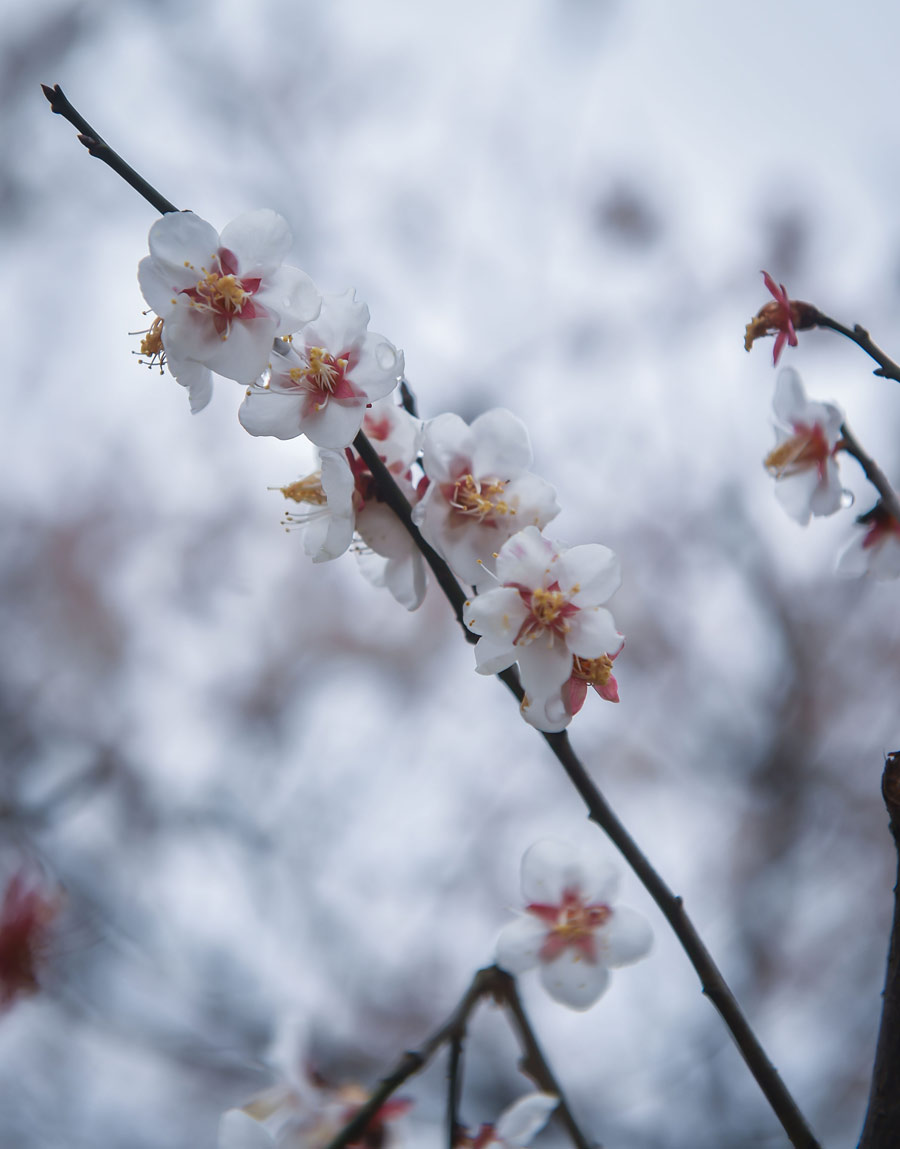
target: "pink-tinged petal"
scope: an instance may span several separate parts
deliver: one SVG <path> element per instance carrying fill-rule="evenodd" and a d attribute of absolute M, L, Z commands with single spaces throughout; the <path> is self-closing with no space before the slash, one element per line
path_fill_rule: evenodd
<path fill-rule="evenodd" d="M 239 215 L 225 227 L 221 234 L 219 245 L 235 255 L 237 263 L 236 273 L 242 278 L 267 276 L 280 266 L 291 247 L 292 237 L 288 223 L 282 216 L 270 209 L 259 209 Z"/>
<path fill-rule="evenodd" d="M 320 313 L 322 297 L 315 285 L 308 275 L 293 266 L 283 266 L 270 275 L 254 298 L 263 306 L 278 316 L 278 333 L 283 335 L 295 332 L 303 325 L 315 319 Z"/>
<path fill-rule="evenodd" d="M 540 979 L 547 991 L 556 1001 L 578 1011 L 587 1010 L 602 996 L 609 984 L 610 974 L 603 964 L 587 962 L 576 949 L 569 947 L 555 961 L 540 965 Z"/>
<path fill-rule="evenodd" d="M 625 906 L 617 906 L 612 909 L 611 915 L 604 925 L 595 933 L 598 960 L 605 965 L 615 968 L 632 964 L 647 955 L 653 945 L 653 934 L 649 922 L 637 911 Z"/>
<path fill-rule="evenodd" d="M 276 1143 L 274 1137 L 259 1123 L 242 1110 L 232 1109 L 224 1113 L 220 1121 L 218 1136 L 218 1149 L 274 1149 Z"/>
<path fill-rule="evenodd" d="M 498 555 L 496 570 L 498 579 L 502 583 L 515 582 L 530 588 L 542 586 L 559 548 L 554 543 L 544 537 L 536 527 L 529 526 L 513 535 L 503 546 Z"/>
<path fill-rule="evenodd" d="M 216 230 L 207 222 L 191 212 L 173 212 L 163 216 L 152 225 L 149 234 L 149 248 L 151 258 L 161 265 L 160 271 L 164 275 L 172 275 L 172 284 L 186 287 L 196 283 L 199 272 L 204 268 L 211 269 L 219 247 L 219 236 Z M 184 265 L 191 265 L 192 270 Z"/>
<path fill-rule="evenodd" d="M 437 484 L 456 480 L 462 474 L 472 472 L 472 440 L 471 431 L 462 418 L 452 413 L 444 413 L 430 420 L 424 425 L 422 442 L 423 466 L 427 475 Z"/>
<path fill-rule="evenodd" d="M 788 337 L 787 333 L 783 330 L 779 330 L 774 342 L 773 353 L 773 365 L 777 366 L 781 354 Z M 790 345 L 796 345 L 796 336 Z"/>
<path fill-rule="evenodd" d="M 284 440 L 296 437 L 302 433 L 301 422 L 302 399 L 296 395 L 287 395 L 261 388 L 253 388 L 244 399 L 238 413 L 240 424 L 253 436 L 271 436 Z"/>
<path fill-rule="evenodd" d="M 580 890 L 587 877 L 584 871 L 579 851 L 570 844 L 551 839 L 541 839 L 530 847 L 523 856 L 521 867 L 521 884 L 523 899 L 527 905 L 559 905 L 566 890 Z"/>
<path fill-rule="evenodd" d="M 618 558 L 611 549 L 600 544 L 587 544 L 570 548 L 561 554 L 556 569 L 556 576 L 565 591 L 578 585 L 579 591 L 573 595 L 573 601 L 578 605 L 592 605 L 604 602 L 612 596 L 621 584 L 621 570 Z"/>
<path fill-rule="evenodd" d="M 473 473 L 476 477 L 493 476 L 504 479 L 512 479 L 531 465 L 533 455 L 527 429 L 522 421 L 508 410 L 499 408 L 487 411 L 474 420 L 470 429 L 471 436 Z"/>
<path fill-rule="evenodd" d="M 499 936 L 496 948 L 496 963 L 508 972 L 515 975 L 533 968 L 539 964 L 541 950 L 547 938 L 547 929 L 537 918 L 529 914 L 525 914 L 506 925 Z"/>
<path fill-rule="evenodd" d="M 495 1126 L 495 1135 L 515 1149 L 529 1145 L 532 1139 L 546 1124 L 550 1116 L 559 1104 L 559 1098 L 551 1093 L 534 1092 L 519 1099 L 504 1111 L 498 1119 Z"/>
<path fill-rule="evenodd" d="M 567 636 L 567 647 L 581 658 L 593 659 L 605 654 L 614 655 L 622 647 L 622 636 L 617 630 L 612 614 L 605 607 L 583 608 L 569 619 L 569 632 Z"/>

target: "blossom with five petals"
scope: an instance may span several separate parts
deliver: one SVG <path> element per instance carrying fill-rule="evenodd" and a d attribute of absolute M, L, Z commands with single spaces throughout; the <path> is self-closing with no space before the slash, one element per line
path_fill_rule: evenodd
<path fill-rule="evenodd" d="M 422 440 L 423 466 L 429 483 L 412 517 L 426 540 L 442 555 L 459 578 L 473 585 L 484 581 L 484 570 L 494 571 L 495 554 L 507 539 L 528 525 L 542 528 L 560 512 L 552 485 L 527 470 L 533 458 L 527 428 L 515 415 L 505 409 L 493 409 L 477 417 L 469 427 L 457 414 L 442 414 L 424 424 Z"/>
<path fill-rule="evenodd" d="M 571 718 L 561 701 L 561 690 L 573 674 L 574 658 L 593 659 L 619 652 L 623 641 L 608 610 L 602 605 L 618 588 L 621 578 L 618 560 L 609 548 L 595 543 L 568 548 L 544 537 L 533 525 L 511 537 L 500 550 L 496 563 L 497 585 L 465 603 L 465 625 L 482 636 L 475 647 L 476 668 L 480 674 L 495 674 L 518 661 L 532 724 L 545 731 L 562 730 Z"/>
<path fill-rule="evenodd" d="M 828 516 L 842 506 L 843 496 L 835 454 L 839 448 L 843 413 L 836 405 L 808 400 L 798 373 L 793 368 L 784 368 L 778 375 L 773 403 L 774 413 L 783 426 L 776 426 L 777 445 L 766 457 L 764 464 L 776 480 L 776 495 L 787 513 L 802 525 L 807 525 L 811 516 Z"/>
<path fill-rule="evenodd" d="M 369 311 L 366 305 L 356 300 L 352 289 L 342 294 L 323 296 L 320 315 L 287 344 L 272 353 L 268 381 L 250 389 L 239 411 L 240 422 L 252 434 L 288 439 L 304 434 L 318 446 L 337 448 L 348 446 L 360 429 L 368 405 L 392 392 L 401 378 L 404 366 L 402 353 L 381 335 L 368 331 Z"/>
<path fill-rule="evenodd" d="M 504 1110 L 495 1123 L 485 1124 L 473 1138 L 465 1133 L 457 1134 L 454 1143 L 457 1149 L 522 1149 L 530 1144 L 533 1137 L 543 1128 L 553 1111 L 559 1105 L 559 1099 L 556 1095 L 540 1092 L 533 1092 L 522 1097 Z"/>
<path fill-rule="evenodd" d="M 497 946 L 497 963 L 513 975 L 539 966 L 542 983 L 552 998 L 576 1010 L 588 1009 L 605 991 L 609 982 L 609 969 L 631 964 L 647 954 L 652 945 L 652 931 L 644 916 L 626 907 L 612 905 L 619 878 L 614 866 L 591 851 L 548 839 L 533 844 L 524 855 L 521 872 L 525 912 L 502 930 Z"/>
<path fill-rule="evenodd" d="M 170 371 L 190 391 L 192 410 L 199 410 L 210 398 L 209 370 L 242 383 L 252 383 L 265 371 L 276 334 L 288 334 L 318 315 L 322 299 L 309 277 L 297 268 L 282 265 L 292 240 L 286 220 L 272 210 L 263 209 L 238 216 L 220 233 L 192 212 L 172 212 L 155 221 L 149 233 L 150 255 L 142 260 L 137 273 L 144 298 L 162 321 L 158 333 Z"/>
<path fill-rule="evenodd" d="M 836 569 L 838 574 L 850 577 L 856 577 L 868 574 L 877 579 L 885 581 L 900 578 L 900 522 L 879 502 L 870 510 L 856 519 L 861 528 L 838 557 Z"/>

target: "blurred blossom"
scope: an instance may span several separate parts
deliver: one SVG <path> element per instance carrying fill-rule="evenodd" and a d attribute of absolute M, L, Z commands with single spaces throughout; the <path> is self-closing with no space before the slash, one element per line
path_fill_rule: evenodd
<path fill-rule="evenodd" d="M 866 574 L 883 581 L 900 578 L 900 524 L 880 503 L 856 519 L 858 526 L 853 537 L 838 557 L 836 569 L 839 574 L 850 577 L 858 577 Z"/>
<path fill-rule="evenodd" d="M 649 923 L 636 910 L 611 905 L 618 885 L 618 871 L 601 857 L 554 840 L 542 840 L 530 847 L 523 858 L 521 876 L 523 896 L 526 904 L 524 914 L 503 929 L 497 944 L 497 963 L 514 975 L 539 966 L 541 982 L 553 999 L 578 1011 L 590 1008 L 603 994 L 609 985 L 609 969 L 631 964 L 648 954 L 653 940 Z"/>
<path fill-rule="evenodd" d="M 534 1092 L 519 1099 L 503 1111 L 495 1124 L 485 1124 L 474 1137 L 463 1134 L 456 1142 L 458 1149 L 522 1149 L 530 1144 L 533 1137 L 543 1128 L 559 1101 L 557 1096 L 548 1093 Z"/>
<path fill-rule="evenodd" d="M 745 350 L 749 351 L 757 338 L 771 334 L 776 335 L 773 351 L 773 364 L 777 365 L 785 343 L 795 348 L 798 344 L 796 330 L 815 327 L 818 312 L 812 305 L 799 301 L 790 301 L 785 286 L 777 285 L 768 272 L 762 271 L 765 284 L 775 300 L 765 304 L 747 326 L 745 332 Z"/>
<path fill-rule="evenodd" d="M 59 891 L 51 890 L 34 874 L 24 867 L 14 874 L 7 884 L 0 907 L 0 1010 L 7 1008 L 19 997 L 35 993 L 39 988 L 39 967 L 47 948 L 50 928 L 61 907 Z"/>
<path fill-rule="evenodd" d="M 778 374 L 773 405 L 774 411 L 782 426 L 776 426 L 777 445 L 766 457 L 764 464 L 776 480 L 776 495 L 787 513 L 802 525 L 807 525 L 811 516 L 828 516 L 842 506 L 843 494 L 835 455 L 844 417 L 837 405 L 808 400 L 798 373 L 792 368 L 785 368 Z"/>

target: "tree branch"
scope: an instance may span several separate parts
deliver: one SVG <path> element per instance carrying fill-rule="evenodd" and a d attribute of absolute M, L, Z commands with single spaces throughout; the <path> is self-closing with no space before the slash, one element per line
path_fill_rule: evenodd
<path fill-rule="evenodd" d="M 900 499 L 883 472 L 872 457 L 867 454 L 850 430 L 845 422 L 841 427 L 842 440 L 839 445 L 859 462 L 866 476 L 879 493 L 883 507 L 900 524 Z"/>
<path fill-rule="evenodd" d="M 900 367 L 872 341 L 867 330 L 857 324 L 851 329 L 815 309 L 814 326 L 830 329 L 842 335 L 853 342 L 880 365 L 873 373 L 877 376 L 888 378 L 900 382 Z"/>
<path fill-rule="evenodd" d="M 542 735 L 588 808 L 589 816 L 611 839 L 644 885 L 671 926 L 698 975 L 704 993 L 713 1002 L 733 1036 L 744 1059 L 795 1149 L 820 1149 L 803 1116 L 759 1042 L 686 912 L 681 898 L 674 895 L 612 811 L 572 749 L 565 732 Z M 373 474 L 379 497 L 394 510 L 432 570 L 452 606 L 468 640 L 478 641 L 465 625 L 463 611 L 467 597 L 445 562 L 425 541 L 411 519 L 411 506 L 365 435 L 360 432 L 353 444 Z M 481 970 L 451 1020 L 417 1053 L 407 1053 L 341 1134 L 326 1149 L 341 1149 L 358 1137 L 388 1096 L 427 1062 L 439 1046 L 451 1037 L 460 1018 L 464 1020 L 485 991 L 482 980 L 495 979 L 494 970 Z M 104 151 L 94 152 L 163 213 L 176 209 L 160 196 L 158 205 L 146 191 L 159 195 L 118 158 L 71 106 L 57 86 L 43 89 L 54 111 L 63 115 Z M 523 692 L 516 672 L 513 668 L 497 675 L 521 702 Z"/>
<path fill-rule="evenodd" d="M 883 998 L 883 1007 L 867 1113 L 858 1149 L 895 1149 L 900 1143 L 900 751 L 888 755 L 882 778 L 882 792 L 890 820 L 889 826 L 898 854 L 898 875 L 894 890 L 894 911 Z"/>

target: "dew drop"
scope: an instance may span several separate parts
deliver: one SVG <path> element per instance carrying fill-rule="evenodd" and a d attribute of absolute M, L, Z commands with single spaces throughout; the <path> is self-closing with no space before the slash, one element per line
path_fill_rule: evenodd
<path fill-rule="evenodd" d="M 845 509 L 852 507 L 855 501 L 855 495 L 849 490 L 844 489 L 842 492 L 840 502 L 840 508 Z"/>

